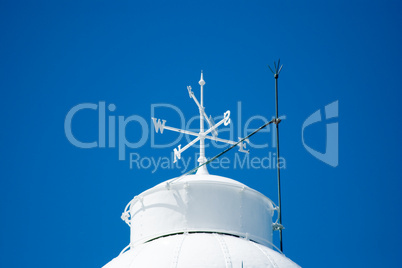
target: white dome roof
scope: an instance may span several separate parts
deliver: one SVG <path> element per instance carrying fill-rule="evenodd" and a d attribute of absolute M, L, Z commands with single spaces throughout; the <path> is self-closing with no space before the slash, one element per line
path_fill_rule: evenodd
<path fill-rule="evenodd" d="M 142 193 L 131 201 L 127 207 L 127 211 L 123 216 L 131 227 L 131 243 L 132 247 L 162 236 L 187 232 L 207 232 L 227 234 L 244 237 L 269 247 L 272 245 L 272 218 L 274 211 L 274 205 L 272 201 L 260 193 L 248 187 L 241 183 L 224 177 L 207 174 L 203 175 L 189 175 L 175 181 L 171 180 L 160 184 Z"/>
<path fill-rule="evenodd" d="M 260 244 L 244 239 L 232 236 L 219 234 L 193 233 L 195 234 L 188 234 L 174 235 L 161 238 L 142 244 L 131 249 L 114 259 L 102 268 L 168 268 L 172 267 L 181 268 L 203 268 L 207 267 L 260 268 L 278 267 L 285 268 L 293 268 L 300 267 L 282 254 Z"/>
<path fill-rule="evenodd" d="M 207 267 L 242 267 L 246 268 L 259 267 L 274 267 L 291 268 L 299 266 L 280 253 L 272 249 L 272 217 L 276 207 L 272 201 L 260 193 L 239 182 L 224 177 L 205 174 L 198 174 L 173 179 L 159 184 L 135 197 L 127 206 L 122 217 L 131 228 L 131 239 L 127 250 L 107 264 L 104 268 L 166 268 L 174 267 L 178 268 Z"/>

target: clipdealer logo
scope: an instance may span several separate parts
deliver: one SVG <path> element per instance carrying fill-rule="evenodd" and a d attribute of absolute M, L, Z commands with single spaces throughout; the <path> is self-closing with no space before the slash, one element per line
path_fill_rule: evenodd
<path fill-rule="evenodd" d="M 186 170 L 189 166 L 192 158 L 190 154 L 186 159 L 182 158 L 177 161 L 172 151 L 171 156 L 151 157 L 139 154 L 138 149 L 146 144 L 150 138 L 151 148 L 171 148 L 179 143 L 184 136 L 187 140 L 189 137 L 183 134 L 179 134 L 176 139 L 167 143 L 155 143 L 155 134 L 157 131 L 162 132 L 161 125 L 165 123 L 157 121 L 157 124 L 152 125 L 157 109 L 168 109 L 178 115 L 180 123 L 178 127 L 186 129 L 190 129 L 190 125 L 194 120 L 199 120 L 199 116 L 195 116 L 187 120 L 182 112 L 178 107 L 171 104 L 164 103 L 154 104 L 151 105 L 151 118 L 147 120 L 138 115 L 131 115 L 127 117 L 120 115 L 115 115 L 116 105 L 112 103 L 107 105 L 105 101 L 101 101 L 98 103 L 82 103 L 75 106 L 68 111 L 64 121 L 64 129 L 67 140 L 73 145 L 79 148 L 85 149 L 102 148 L 117 148 L 119 161 L 125 161 L 128 155 L 130 169 L 151 169 L 153 173 L 159 168 L 165 169 L 182 168 Z M 236 154 L 234 159 L 224 158 L 209 165 L 213 168 L 229 168 L 228 164 L 231 164 L 233 168 L 254 168 L 272 169 L 276 168 L 276 153 L 269 152 L 263 158 L 251 157 L 247 154 L 241 156 Z M 98 116 L 98 132 L 97 139 L 89 142 L 85 142 L 78 139 L 75 135 L 72 127 L 74 119 L 78 117 L 84 110 L 96 112 Z M 236 136 L 246 136 L 255 129 L 249 126 L 256 120 L 259 124 L 268 122 L 269 120 L 263 116 L 259 115 L 252 116 L 246 120 L 242 130 L 241 102 L 237 102 L 237 134 L 235 127 L 230 127 L 222 130 L 221 132 L 228 132 L 232 140 Z M 276 148 L 275 129 L 274 124 L 260 131 L 269 133 L 272 139 L 265 139 L 265 143 L 259 144 L 248 141 L 247 146 L 256 149 L 269 147 L 268 141 L 270 141 L 271 147 Z M 135 124 L 138 128 L 139 138 L 135 141 L 126 138 L 126 127 L 130 124 Z M 205 146 L 213 146 L 217 148 L 224 148 L 224 145 L 219 144 L 212 141 Z M 286 168 L 286 160 L 281 155 L 280 160 L 280 168 Z M 213 119 L 218 120 L 223 119 L 224 116 L 218 116 Z M 282 120 L 286 119 L 286 116 L 281 116 Z M 135 150 L 127 153 L 127 149 Z M 197 157 L 194 160 L 196 166 Z"/>
<path fill-rule="evenodd" d="M 136 150 L 143 146 L 150 140 L 152 148 L 170 148 L 178 144 L 185 135 L 181 134 L 173 141 L 163 144 L 156 143 L 153 128 L 162 132 L 161 126 L 165 123 L 157 121 L 153 127 L 151 123 L 155 115 L 155 109 L 169 109 L 177 113 L 180 119 L 180 128 L 190 129 L 190 123 L 197 119 L 197 115 L 186 122 L 184 115 L 179 108 L 171 104 L 163 103 L 151 105 L 151 117 L 149 121 L 138 115 L 131 115 L 127 117 L 113 114 L 116 110 L 116 105 L 112 103 L 107 105 L 104 100 L 97 103 L 82 103 L 75 106 L 68 111 L 64 123 L 64 129 L 67 140 L 73 145 L 81 149 L 104 148 L 117 148 L 119 161 L 126 161 L 127 148 Z M 324 111 L 317 110 L 306 119 L 302 125 L 301 133 L 302 143 L 306 150 L 317 159 L 333 167 L 337 167 L 339 163 L 339 124 L 336 120 L 339 113 L 338 100 L 324 106 Z M 141 155 L 137 152 L 129 152 L 129 163 L 130 169 L 152 169 L 153 173 L 159 168 L 165 169 L 182 168 L 187 169 L 191 162 L 191 156 L 175 161 L 174 152 L 169 156 L 165 156 L 158 158 Z M 98 113 L 98 139 L 87 143 L 75 138 L 71 122 L 84 110 L 91 110 Z M 232 164 L 232 168 L 276 169 L 275 160 L 276 154 L 271 152 L 262 158 L 250 157 L 247 153 L 243 158 L 236 154 Z M 326 121 L 325 152 L 321 152 L 309 146 L 305 140 L 305 129 L 314 124 L 323 123 Z M 258 115 L 253 116 L 246 121 L 242 130 L 241 102 L 237 104 L 237 136 L 245 136 L 255 129 L 249 127 L 254 120 L 264 123 L 269 122 L 264 116 Z M 138 124 L 140 136 L 137 141 L 131 141 L 126 138 L 126 127 L 130 124 Z M 274 124 L 260 132 L 268 132 L 271 137 L 270 143 L 272 148 L 276 148 Z M 213 167 L 226 169 L 230 159 L 222 158 L 222 161 L 215 161 L 209 165 Z M 249 141 L 247 146 L 257 149 L 270 147 L 268 143 L 258 144 Z M 231 140 L 236 136 L 234 126 L 222 131 L 229 132 Z M 286 168 L 286 159 L 280 156 L 280 168 Z M 225 148 L 221 145 L 211 142 L 215 148 Z M 287 116 L 280 116 L 281 120 L 285 120 Z M 222 119 L 222 116 L 216 116 L 216 120 Z M 195 157 L 194 165 L 198 165 Z"/>

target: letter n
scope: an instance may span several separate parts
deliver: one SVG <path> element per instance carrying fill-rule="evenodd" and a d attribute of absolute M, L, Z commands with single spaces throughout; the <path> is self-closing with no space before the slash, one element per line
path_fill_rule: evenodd
<path fill-rule="evenodd" d="M 176 159 L 181 159 L 181 145 L 179 145 L 177 149 L 175 147 L 174 150 L 174 163 L 178 160 Z"/>

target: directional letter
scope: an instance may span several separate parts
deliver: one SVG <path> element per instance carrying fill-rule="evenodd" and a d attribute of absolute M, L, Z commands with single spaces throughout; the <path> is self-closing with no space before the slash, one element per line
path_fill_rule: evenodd
<path fill-rule="evenodd" d="M 249 150 L 246 150 L 246 144 L 245 142 L 241 142 L 237 145 L 241 148 L 239 148 L 239 152 L 245 153 L 249 153 Z M 244 140 L 247 142 L 248 142 L 248 139 Z M 239 140 L 241 139 L 240 137 Z"/>
<path fill-rule="evenodd" d="M 174 164 L 177 160 L 178 159 L 176 158 L 181 159 L 181 145 L 179 145 L 177 149 L 175 147 L 174 150 Z"/>
<path fill-rule="evenodd" d="M 162 124 L 160 119 L 152 118 L 154 125 L 156 133 L 158 133 L 158 132 L 160 128 L 161 134 L 163 134 L 163 131 L 165 126 L 166 120 L 162 120 Z"/>
<path fill-rule="evenodd" d="M 188 91 L 190 98 L 192 98 L 194 94 L 193 95 L 192 88 L 191 86 L 187 86 Z"/>
<path fill-rule="evenodd" d="M 224 113 L 224 117 L 225 121 L 224 124 L 226 127 L 229 123 L 230 125 L 230 112 L 229 110 Z"/>

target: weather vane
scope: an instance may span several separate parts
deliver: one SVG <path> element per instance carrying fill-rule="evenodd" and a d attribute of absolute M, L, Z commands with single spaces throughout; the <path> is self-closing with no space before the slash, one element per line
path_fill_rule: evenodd
<path fill-rule="evenodd" d="M 205 155 L 205 139 L 209 139 L 215 141 L 239 146 L 239 151 L 241 152 L 248 153 L 249 151 L 245 149 L 247 140 L 243 141 L 240 137 L 239 142 L 218 138 L 218 133 L 216 129 L 223 124 L 226 126 L 230 124 L 230 112 L 229 110 L 224 113 L 222 121 L 221 119 L 216 125 L 212 117 L 213 116 L 208 117 L 205 111 L 203 100 L 203 88 L 205 84 L 203 77 L 203 73 L 201 70 L 201 78 L 199 82 L 201 92 L 200 93 L 200 103 L 197 99 L 192 90 L 192 86 L 187 86 L 187 88 L 189 95 L 194 101 L 199 109 L 200 115 L 200 131 L 197 133 L 168 126 L 166 126 L 166 120 L 154 118 L 152 117 L 156 133 L 160 131 L 162 135 L 164 130 L 165 129 L 189 135 L 195 136 L 196 138 L 182 148 L 181 144 L 173 150 L 174 154 L 174 162 L 181 158 L 181 154 L 187 149 L 193 145 L 200 140 L 200 155 L 198 161 L 201 167 L 197 170 L 197 174 L 208 173 L 205 163 L 207 162 Z M 210 129 L 204 130 L 204 120 L 206 120 Z M 208 135 L 211 133 L 213 135 Z"/>

